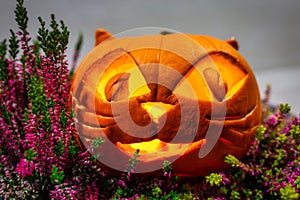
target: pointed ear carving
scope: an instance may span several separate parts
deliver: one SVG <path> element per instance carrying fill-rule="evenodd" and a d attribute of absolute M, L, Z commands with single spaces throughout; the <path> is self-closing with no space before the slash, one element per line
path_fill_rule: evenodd
<path fill-rule="evenodd" d="M 96 46 L 107 39 L 112 38 L 113 38 L 112 34 L 107 31 L 103 29 L 97 29 L 95 32 L 95 46 Z"/>
<path fill-rule="evenodd" d="M 232 39 L 226 40 L 227 43 L 231 45 L 231 46 L 237 50 L 239 49 L 239 45 L 236 39 L 235 38 L 235 37 L 230 38 Z"/>

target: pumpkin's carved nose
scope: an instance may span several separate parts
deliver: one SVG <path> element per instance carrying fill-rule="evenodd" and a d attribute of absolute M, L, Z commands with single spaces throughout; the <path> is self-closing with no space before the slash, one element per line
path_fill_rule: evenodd
<path fill-rule="evenodd" d="M 153 121 L 158 122 L 158 119 L 163 115 L 167 113 L 173 106 L 171 104 L 167 104 L 160 102 L 146 102 L 141 104 L 143 108 L 144 109 L 149 113 L 153 120 Z"/>

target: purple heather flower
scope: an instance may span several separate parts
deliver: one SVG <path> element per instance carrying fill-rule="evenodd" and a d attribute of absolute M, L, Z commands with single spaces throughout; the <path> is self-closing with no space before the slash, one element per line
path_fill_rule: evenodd
<path fill-rule="evenodd" d="M 26 160 L 28 159 L 22 158 L 18 164 L 17 165 L 16 170 L 20 176 L 20 177 L 24 178 L 28 176 L 31 176 L 33 174 L 34 168 L 35 167 L 34 162 L 30 161 Z"/>
<path fill-rule="evenodd" d="M 273 126 L 273 127 L 277 125 L 278 125 L 279 121 L 279 116 L 278 118 L 277 114 L 273 114 L 275 115 L 271 115 L 269 118 L 268 123 L 269 126 Z"/>
<path fill-rule="evenodd" d="M 117 184 L 118 182 L 118 186 L 119 185 L 123 187 L 126 187 L 126 185 L 125 181 L 121 180 L 118 180 Z"/>

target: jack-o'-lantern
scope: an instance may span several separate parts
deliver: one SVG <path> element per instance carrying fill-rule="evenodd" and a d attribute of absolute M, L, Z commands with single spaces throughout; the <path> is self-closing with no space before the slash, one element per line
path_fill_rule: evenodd
<path fill-rule="evenodd" d="M 258 87 L 254 76 L 249 66 L 243 57 L 237 52 L 238 46 L 234 39 L 225 41 L 207 36 L 176 33 L 117 38 L 103 30 L 97 30 L 96 35 L 96 46 L 81 63 L 75 75 L 72 87 L 72 104 L 76 118 L 78 134 L 78 141 L 84 149 L 93 140 L 97 138 L 104 138 L 104 143 L 93 152 L 99 154 L 98 161 L 100 165 L 112 172 L 125 170 L 129 160 L 138 149 L 139 153 L 138 161 L 133 172 L 144 174 L 160 174 L 164 161 L 168 159 L 172 164 L 173 173 L 182 176 L 202 176 L 214 171 L 222 170 L 228 167 L 224 160 L 225 155 L 231 154 L 239 158 L 245 154 L 260 121 L 261 107 Z"/>

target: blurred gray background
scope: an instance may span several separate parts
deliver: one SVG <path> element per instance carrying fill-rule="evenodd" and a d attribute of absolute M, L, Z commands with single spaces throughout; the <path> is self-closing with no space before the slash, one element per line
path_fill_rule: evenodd
<path fill-rule="evenodd" d="M 49 22 L 50 14 L 54 13 L 57 19 L 63 19 L 71 32 L 69 48 L 67 53 L 70 61 L 73 53 L 75 44 L 80 32 L 84 35 L 83 49 L 79 61 L 94 47 L 94 30 L 100 27 L 104 28 L 114 34 L 134 28 L 145 27 L 159 27 L 172 29 L 182 32 L 209 35 L 223 39 L 228 39 L 234 35 L 240 43 L 240 51 L 246 59 L 255 73 L 262 94 L 269 82 L 272 86 L 271 102 L 275 104 L 288 102 L 295 113 L 300 113 L 300 14 L 300 0 L 294 0 L 224 0 L 216 0 L 204 1 L 188 0 L 184 1 L 180 0 L 132 0 L 128 1 L 120 0 L 84 0 L 24 0 L 29 14 L 29 29 L 34 37 L 39 26 L 38 16 Z M 0 15 L 0 40 L 9 37 L 9 29 L 17 30 L 14 20 L 14 9 L 16 4 L 14 0 L 1 0 Z"/>

